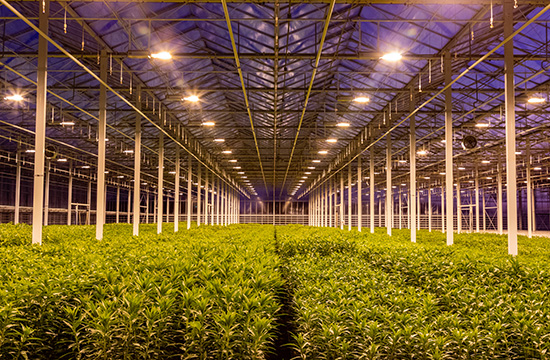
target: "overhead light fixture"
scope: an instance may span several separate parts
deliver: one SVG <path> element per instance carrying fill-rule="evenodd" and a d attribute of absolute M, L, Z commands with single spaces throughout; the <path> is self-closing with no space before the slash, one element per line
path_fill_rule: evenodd
<path fill-rule="evenodd" d="M 491 177 L 486 177 L 486 179 L 491 180 L 493 178 Z"/>
<path fill-rule="evenodd" d="M 402 183 L 401 186 L 406 186 L 408 184 Z"/>
<path fill-rule="evenodd" d="M 221 138 L 217 138 L 212 141 L 216 142 L 225 142 L 225 139 Z"/>
<path fill-rule="evenodd" d="M 162 51 L 157 53 L 152 53 L 150 56 L 151 58 L 156 59 L 164 60 L 168 60 L 172 59 L 172 55 L 168 52 L 166 51 Z"/>
<path fill-rule="evenodd" d="M 533 170 L 538 171 L 542 170 L 542 168 L 540 167 L 534 167 Z"/>
<path fill-rule="evenodd" d="M 439 175 L 446 175 L 446 172 L 440 172 Z"/>
<path fill-rule="evenodd" d="M 126 149 L 128 150 L 124 150 L 123 153 L 128 154 L 133 154 L 134 152 L 134 150 L 130 149 Z"/>
<path fill-rule="evenodd" d="M 489 164 L 490 162 L 490 160 L 482 160 L 481 163 L 485 164 Z"/>
<path fill-rule="evenodd" d="M 406 163 L 407 161 L 403 159 L 398 160 L 399 163 Z"/>
<path fill-rule="evenodd" d="M 191 95 L 191 96 L 184 97 L 183 100 L 186 101 L 193 102 L 197 102 L 199 101 L 199 97 L 195 95 Z"/>
<path fill-rule="evenodd" d="M 545 101 L 545 99 L 541 97 L 539 97 L 533 96 L 527 100 L 528 103 L 533 104 L 537 104 L 544 103 Z"/>
<path fill-rule="evenodd" d="M 176 171 L 169 171 L 169 174 L 175 175 L 176 173 Z"/>
<path fill-rule="evenodd" d="M 431 178 L 429 176 L 425 176 L 424 179 L 428 180 Z"/>
<path fill-rule="evenodd" d="M 9 95 L 3 98 L 6 100 L 15 101 L 23 101 L 24 99 L 22 95 L 18 94 L 12 94 L 14 95 Z"/>
<path fill-rule="evenodd" d="M 326 150 L 322 150 L 317 153 L 320 154 L 324 155 L 328 154 L 328 151 Z"/>
<path fill-rule="evenodd" d="M 202 125 L 204 126 L 208 126 L 210 127 L 215 126 L 215 122 L 209 121 L 205 122 L 203 122 Z"/>
<path fill-rule="evenodd" d="M 358 96 L 360 97 L 356 97 L 352 100 L 355 102 L 360 103 L 366 103 L 370 101 L 370 98 L 368 97 L 362 96 Z"/>
<path fill-rule="evenodd" d="M 122 175 L 119 175 L 116 177 L 120 179 L 123 178 L 125 177 Z"/>
<path fill-rule="evenodd" d="M 310 172 L 306 172 L 303 174 L 309 175 L 312 173 Z"/>
<path fill-rule="evenodd" d="M 339 122 L 335 125 L 338 127 L 349 127 L 350 125 L 350 123 L 348 122 Z"/>
<path fill-rule="evenodd" d="M 233 169 L 241 169 L 241 167 L 239 166 L 234 166 Z"/>
<path fill-rule="evenodd" d="M 338 140 L 335 138 L 330 138 L 325 140 L 327 141 L 325 142 L 332 143 L 336 143 Z"/>
<path fill-rule="evenodd" d="M 315 163 L 319 163 L 322 161 L 317 159 L 315 160 L 311 161 Z"/>
<path fill-rule="evenodd" d="M 75 122 L 71 121 L 62 121 L 61 124 L 63 126 L 74 126 L 75 124 Z"/>
<path fill-rule="evenodd" d="M 232 154 L 232 150 L 225 150 L 221 152 L 224 154 Z"/>
<path fill-rule="evenodd" d="M 429 152 L 425 149 L 420 149 L 422 150 L 418 150 L 417 153 L 419 155 L 427 155 L 428 153 Z"/>
<path fill-rule="evenodd" d="M 402 55 L 400 53 L 396 52 L 392 52 L 390 53 L 384 54 L 380 59 L 387 61 L 395 62 L 400 60 L 402 59 Z"/>
<path fill-rule="evenodd" d="M 466 168 L 464 167 L 458 167 L 458 170 L 466 170 Z"/>
<path fill-rule="evenodd" d="M 446 139 L 444 139 L 440 141 L 443 143 L 446 143 Z"/>
<path fill-rule="evenodd" d="M 302 179 L 307 179 L 308 177 L 307 176 L 303 176 Z"/>
<path fill-rule="evenodd" d="M 314 170 L 316 168 L 312 166 L 308 166 L 310 167 L 306 167 L 310 170 Z"/>
<path fill-rule="evenodd" d="M 515 153 L 516 155 L 520 155 L 523 153 L 520 151 L 516 151 Z"/>
<path fill-rule="evenodd" d="M 238 174 L 242 175 L 246 173 L 244 172 L 238 172 Z"/>
<path fill-rule="evenodd" d="M 90 166 L 88 165 L 84 165 L 80 168 L 85 169 L 90 169 Z"/>
<path fill-rule="evenodd" d="M 232 159 L 228 161 L 231 163 L 236 163 L 237 161 L 237 159 Z"/>
<path fill-rule="evenodd" d="M 35 150 L 33 149 L 26 149 L 25 152 L 28 153 L 35 153 Z"/>
<path fill-rule="evenodd" d="M 485 128 L 489 127 L 489 123 L 483 122 L 478 122 L 480 123 L 476 123 L 475 126 L 476 127 L 481 128 Z"/>
<path fill-rule="evenodd" d="M 60 162 L 67 162 L 68 161 L 67 158 L 58 158 L 57 161 Z"/>

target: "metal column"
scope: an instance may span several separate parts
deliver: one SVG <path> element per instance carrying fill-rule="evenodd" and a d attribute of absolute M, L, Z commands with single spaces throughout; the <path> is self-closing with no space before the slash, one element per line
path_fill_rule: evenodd
<path fill-rule="evenodd" d="M 357 164 L 358 168 L 357 169 L 357 212 L 358 222 L 357 220 L 358 227 L 358 231 L 361 232 L 362 224 L 362 169 L 361 156 L 358 157 Z"/>
<path fill-rule="evenodd" d="M 450 87 L 445 92 L 445 141 L 445 176 L 447 216 L 447 227 L 446 241 L 447 245 L 452 245 L 454 242 L 454 231 L 453 186 L 453 134 L 452 103 L 452 91 Z M 447 51 L 444 56 L 444 69 L 445 85 L 449 84 L 452 81 L 451 54 Z"/>
<path fill-rule="evenodd" d="M 47 79 L 48 41 L 39 35 L 37 74 L 36 110 L 35 141 L 34 182 L 33 205 L 33 217 L 32 244 L 42 244 L 43 207 L 44 203 L 44 181 L 45 159 L 45 139 L 46 117 L 46 101 Z M 40 30 L 47 34 L 48 33 L 49 11 L 49 0 L 42 0 L 46 11 L 39 12 L 39 26 Z"/>
<path fill-rule="evenodd" d="M 150 196 L 148 188 L 146 191 L 146 212 L 145 223 L 147 224 L 149 223 L 150 205 Z"/>
<path fill-rule="evenodd" d="M 476 220 L 476 232 L 480 232 L 480 218 L 479 197 L 479 171 L 478 166 L 476 163 L 475 170 L 475 199 L 475 206 L 476 210 L 475 214 Z"/>
<path fill-rule="evenodd" d="M 192 157 L 189 153 L 188 158 L 188 162 L 187 167 L 188 165 L 187 184 L 187 229 L 190 229 L 191 225 L 192 202 Z"/>
<path fill-rule="evenodd" d="M 159 140 L 159 147 L 158 151 L 159 155 L 158 170 L 158 190 L 157 197 L 158 195 L 157 208 L 158 208 L 157 213 L 158 214 L 157 219 L 157 234 L 160 234 L 162 232 L 163 214 L 163 187 L 164 165 L 164 134 L 160 131 Z M 134 216 L 139 216 L 139 212 L 138 214 L 134 214 Z"/>
<path fill-rule="evenodd" d="M 329 206 L 328 204 L 329 212 L 328 210 L 329 216 L 329 227 L 332 227 L 333 225 L 333 201 L 332 197 L 333 193 L 332 179 L 331 177 L 328 181 L 329 193 Z"/>
<path fill-rule="evenodd" d="M 462 213 L 461 192 L 460 175 L 457 171 L 457 179 L 456 194 L 457 201 L 456 199 L 457 207 L 457 233 L 461 234 L 462 230 Z"/>
<path fill-rule="evenodd" d="M 120 185 L 117 185 L 116 202 L 116 223 L 119 223 L 120 219 Z M 78 214 L 77 215 L 78 217 Z"/>
<path fill-rule="evenodd" d="M 503 233 L 503 200 L 502 202 L 503 197 L 502 176 L 502 167 L 501 162 L 499 157 L 497 168 L 497 224 L 498 232 L 501 236 Z"/>
<path fill-rule="evenodd" d="M 430 233 L 432 230 L 432 194 L 431 185 L 429 182 L 428 187 L 428 229 Z"/>
<path fill-rule="evenodd" d="M 204 205 L 204 224 L 208 226 L 208 219 L 209 191 L 209 182 L 208 169 L 205 169 L 205 189 L 204 200 L 205 204 Z"/>
<path fill-rule="evenodd" d="M 216 211 L 216 225 L 220 225 L 220 205 L 221 199 L 221 178 L 218 177 L 217 180 L 216 198 L 217 202 Z"/>
<path fill-rule="evenodd" d="M 375 190 L 374 185 L 375 187 L 374 174 L 374 149 L 372 146 L 370 151 L 370 155 L 369 182 L 370 180 L 369 190 L 370 196 L 369 194 L 370 210 L 370 232 L 374 234 L 375 228 L 374 223 L 375 215 L 374 217 L 375 209 L 374 199 L 375 195 Z"/>
<path fill-rule="evenodd" d="M 72 163 L 69 167 L 68 191 L 67 210 L 67 225 L 71 225 L 71 218 L 72 200 L 73 186 L 73 182 Z"/>
<path fill-rule="evenodd" d="M 340 174 L 340 223 L 340 229 L 343 230 L 345 222 L 344 221 L 344 197 L 345 199 L 344 192 L 344 171 L 342 170 Z"/>
<path fill-rule="evenodd" d="M 526 182 L 527 208 L 527 230 L 528 238 L 532 238 L 533 226 L 532 227 L 533 221 L 532 211 L 533 209 L 533 197 L 532 199 L 533 193 L 532 187 L 531 170 L 531 164 L 530 143 L 528 139 L 527 143 L 526 156 L 527 159 L 526 164 L 526 178 L 527 184 Z"/>
<path fill-rule="evenodd" d="M 386 221 L 387 233 L 390 237 L 392 234 L 393 203 L 392 196 L 392 158 L 391 151 L 392 153 L 391 137 L 391 133 L 386 136 Z"/>
<path fill-rule="evenodd" d="M 44 202 L 44 219 L 43 223 L 46 227 L 49 223 L 49 196 L 50 190 L 49 192 L 50 186 L 50 165 L 48 160 L 46 167 L 45 176 Z"/>
<path fill-rule="evenodd" d="M 14 224 L 19 224 L 20 220 L 20 214 L 21 180 L 21 158 L 20 160 L 21 155 L 18 149 L 16 156 L 16 171 L 15 190 L 14 213 Z M 69 203 L 69 212 L 70 210 L 70 201 Z"/>
<path fill-rule="evenodd" d="M 107 90 L 105 85 L 100 84 L 99 107 L 98 141 L 98 164 L 97 169 L 96 208 L 96 239 L 100 241 L 103 237 L 103 228 L 105 220 L 105 178 L 106 126 L 106 112 Z M 108 60 L 106 50 L 102 50 L 100 61 L 100 77 L 103 82 L 107 83 L 107 62 Z"/>
<path fill-rule="evenodd" d="M 174 232 L 177 232 L 179 230 L 180 198 L 180 191 L 181 193 L 180 184 L 180 173 L 181 165 L 180 154 L 180 150 L 179 145 L 176 145 L 175 172 L 175 187 L 174 210 Z"/>
<path fill-rule="evenodd" d="M 202 211 L 201 203 L 202 199 L 201 198 L 201 192 L 202 194 L 201 188 L 202 178 L 201 169 L 202 167 L 200 163 L 199 163 L 197 167 L 198 174 L 197 193 L 197 226 L 200 226 L 201 220 L 201 209 Z"/>
<path fill-rule="evenodd" d="M 129 187 L 128 191 L 127 208 L 127 223 L 130 224 L 131 222 L 131 188 Z M 97 210 L 96 213 L 97 215 Z"/>
<path fill-rule="evenodd" d="M 352 225 L 352 177 L 351 164 L 349 164 L 348 167 L 348 231 L 351 231 Z"/>
<path fill-rule="evenodd" d="M 211 184 L 212 182 L 211 202 L 211 217 L 210 224 L 213 225 L 215 224 L 215 189 L 216 191 L 215 184 L 216 178 L 214 173 L 212 173 L 212 177 Z"/>
<path fill-rule="evenodd" d="M 141 159 L 141 116 L 136 112 L 135 127 L 135 138 L 134 161 L 134 198 L 133 215 L 134 213 L 133 222 L 133 236 L 139 236 L 139 230 L 141 207 Z M 136 91 L 136 107 L 141 110 L 141 87 L 139 84 Z"/>
<path fill-rule="evenodd" d="M 411 237 L 411 242 L 416 242 L 416 218 L 417 214 L 416 205 L 416 130 L 415 117 L 414 115 L 410 117 L 410 150 L 409 154 L 410 158 L 410 183 L 408 207 L 409 218 Z M 415 100 L 414 95 L 411 88 L 409 108 L 410 112 L 414 111 L 415 107 Z"/>

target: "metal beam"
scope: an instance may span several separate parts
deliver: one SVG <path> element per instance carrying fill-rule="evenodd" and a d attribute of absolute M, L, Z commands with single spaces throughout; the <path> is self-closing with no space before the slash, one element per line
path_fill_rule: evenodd
<path fill-rule="evenodd" d="M 106 146 L 106 120 L 107 112 L 106 108 L 107 94 L 107 88 L 102 82 L 100 85 L 99 107 L 98 140 L 98 154 L 97 177 L 96 202 L 96 240 L 103 240 L 103 228 L 105 220 L 105 212 L 106 208 L 105 199 L 105 168 Z M 103 82 L 107 82 L 107 62 L 108 60 L 106 51 L 102 49 L 100 61 L 100 78 Z M 130 212 L 129 207 L 127 212 Z"/>

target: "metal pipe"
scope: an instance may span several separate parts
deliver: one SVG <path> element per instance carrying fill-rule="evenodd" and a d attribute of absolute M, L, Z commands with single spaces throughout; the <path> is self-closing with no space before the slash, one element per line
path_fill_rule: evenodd
<path fill-rule="evenodd" d="M 141 116 L 137 112 L 135 122 L 135 133 L 134 166 L 134 204 L 133 211 L 134 215 L 133 220 L 133 236 L 139 236 L 139 230 L 141 207 L 141 136 Z M 138 85 L 136 92 L 136 107 L 141 110 L 141 87 Z M 106 58 L 101 60 L 107 61 Z"/>
<path fill-rule="evenodd" d="M 164 134 L 161 132 L 159 135 L 159 148 L 158 153 L 159 151 L 158 172 L 158 184 L 157 188 L 158 190 L 157 197 L 158 195 L 157 209 L 158 207 L 157 214 L 157 234 L 160 234 L 162 232 L 163 216 L 163 190 L 164 184 L 163 180 L 164 172 Z M 139 216 L 139 214 L 134 214 L 134 216 Z"/>
<path fill-rule="evenodd" d="M 100 83 L 99 109 L 98 138 L 98 159 L 97 170 L 96 209 L 96 240 L 103 240 L 103 228 L 105 220 L 105 168 L 106 146 L 106 127 L 107 87 L 102 83 Z M 107 78 L 107 55 L 105 50 L 102 50 L 101 54 L 100 69 L 100 77 L 103 82 L 106 82 Z"/>
<path fill-rule="evenodd" d="M 452 91 L 451 87 L 446 85 L 445 96 L 445 169 L 445 179 L 447 207 L 447 227 L 446 242 L 450 247 L 454 242 L 454 228 L 453 189 L 453 150 L 452 146 L 453 142 L 453 130 L 452 125 L 453 121 L 452 116 Z M 451 56 L 450 52 L 446 52 L 444 56 L 444 70 L 445 84 L 450 85 L 452 82 L 452 71 Z"/>

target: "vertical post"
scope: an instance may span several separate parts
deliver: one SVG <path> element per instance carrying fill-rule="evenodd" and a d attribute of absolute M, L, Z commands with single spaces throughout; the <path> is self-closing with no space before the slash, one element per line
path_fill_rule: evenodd
<path fill-rule="evenodd" d="M 533 226 L 532 227 L 533 222 L 533 218 L 532 213 L 533 207 L 532 205 L 533 201 L 532 197 L 533 193 L 532 189 L 531 168 L 530 140 L 527 140 L 526 153 L 526 177 L 527 185 L 526 183 L 527 206 L 527 228 L 528 238 L 532 238 Z"/>
<path fill-rule="evenodd" d="M 187 189 L 187 229 L 190 229 L 191 225 L 192 205 L 192 157 L 190 153 L 188 156 L 188 160 Z"/>
<path fill-rule="evenodd" d="M 331 177 L 328 181 L 328 190 L 329 198 L 328 211 L 329 221 L 328 226 L 331 227 L 333 226 L 333 198 L 332 200 L 333 190 L 332 183 L 333 179 Z"/>
<path fill-rule="evenodd" d="M 98 140 L 98 160 L 97 173 L 96 206 L 96 239 L 100 241 L 103 237 L 103 228 L 105 220 L 105 173 L 106 131 L 106 112 L 107 90 L 104 84 L 100 84 L 99 109 Z M 107 82 L 107 55 L 106 50 L 102 50 L 100 61 L 100 77 L 103 82 Z"/>
<path fill-rule="evenodd" d="M 514 71 L 514 51 L 513 38 L 504 45 L 505 79 L 505 120 L 506 146 L 506 157 L 507 197 L 508 242 L 508 253 L 514 256 L 518 254 L 517 237 L 517 204 L 516 163 L 516 152 L 515 110 Z M 511 0 L 504 0 L 503 9 L 504 38 L 510 37 L 514 30 L 513 20 L 514 2 Z"/>
<path fill-rule="evenodd" d="M 370 183 L 369 187 L 370 215 L 370 232 L 374 234 L 375 228 L 374 224 L 375 218 L 375 202 L 374 204 L 375 196 L 375 187 L 374 175 L 375 177 L 374 170 L 374 147 L 371 147 L 370 153 L 370 157 L 369 179 Z"/>
<path fill-rule="evenodd" d="M 46 227 L 49 223 L 49 196 L 50 190 L 49 192 L 50 186 L 50 168 L 49 170 L 50 165 L 48 161 L 46 164 L 45 177 L 44 201 L 44 224 Z"/>
<path fill-rule="evenodd" d="M 393 211 L 392 188 L 392 158 L 391 151 L 392 153 L 391 133 L 386 136 L 386 200 L 386 221 L 387 233 L 390 237 L 392 234 L 392 225 Z"/>
<path fill-rule="evenodd" d="M 416 242 L 416 218 L 417 214 L 416 205 L 416 130 L 415 117 L 414 115 L 410 117 L 410 150 L 409 154 L 410 158 L 410 183 L 408 207 L 409 219 L 411 235 L 411 242 Z M 412 112 L 415 108 L 415 100 L 412 88 L 410 94 L 409 111 Z"/>
<path fill-rule="evenodd" d="M 46 119 L 46 101 L 47 79 L 48 41 L 40 35 L 38 49 L 37 82 L 35 129 L 35 152 L 34 175 L 33 212 L 33 217 L 32 244 L 42 244 L 43 208 L 44 202 L 44 181 L 45 159 L 45 141 Z M 45 12 L 39 12 L 39 26 L 40 30 L 47 34 L 48 33 L 49 11 L 49 0 L 43 0 L 46 7 Z"/>
<path fill-rule="evenodd" d="M 91 223 L 91 181 L 91 173 L 88 181 L 87 198 L 88 209 L 87 207 L 86 225 L 90 225 Z"/>
<path fill-rule="evenodd" d="M 361 232 L 362 226 L 362 169 L 361 156 L 359 156 L 357 162 L 357 203 L 358 231 Z"/>
<path fill-rule="evenodd" d="M 398 200 L 399 214 L 399 229 L 402 229 L 402 189 L 400 186 L 398 194 L 399 198 Z"/>
<path fill-rule="evenodd" d="M 318 189 L 319 193 L 319 220 L 320 218 L 319 226 L 322 227 L 324 226 L 324 197 L 323 184 L 321 184 Z"/>
<path fill-rule="evenodd" d="M 197 194 L 197 226 L 200 226 L 201 220 L 201 208 L 202 210 L 201 203 L 201 182 L 202 184 L 201 164 L 199 163 L 197 168 L 198 174 Z"/>
<path fill-rule="evenodd" d="M 164 165 L 164 133 L 160 131 L 159 138 L 159 146 L 158 153 L 159 151 L 158 172 L 158 190 L 157 197 L 158 195 L 157 208 L 158 208 L 157 213 L 158 214 L 157 219 L 157 234 L 160 234 L 162 232 L 163 214 L 163 187 Z M 139 216 L 139 212 L 138 214 L 134 214 L 134 216 Z"/>
<path fill-rule="evenodd" d="M 218 177 L 217 180 L 217 186 L 216 195 L 217 199 L 216 214 L 216 225 L 220 225 L 220 212 L 221 192 L 221 178 Z"/>
<path fill-rule="evenodd" d="M 176 144 L 176 148 L 175 171 L 175 187 L 174 210 L 174 232 L 179 232 L 179 225 L 180 203 L 180 173 L 181 165 L 180 154 L 180 150 L 179 145 Z"/>
<path fill-rule="evenodd" d="M 20 220 L 20 214 L 21 180 L 21 160 L 20 158 L 21 156 L 19 148 L 16 155 L 16 168 L 15 191 L 14 214 L 14 224 L 19 224 Z M 70 202 L 69 204 L 69 217 L 70 215 Z"/>
<path fill-rule="evenodd" d="M 120 185 L 117 185 L 116 206 L 116 223 L 119 223 L 120 219 Z M 78 214 L 77 215 L 78 217 Z"/>
<path fill-rule="evenodd" d="M 452 245 L 454 242 L 454 228 L 453 189 L 454 185 L 453 180 L 453 129 L 452 125 L 453 121 L 452 116 L 452 91 L 450 87 L 445 92 L 445 141 L 445 170 L 447 218 L 447 229 L 446 240 L 447 245 Z M 448 84 L 452 81 L 451 54 L 447 51 L 444 56 L 444 72 L 445 84 Z"/>
<path fill-rule="evenodd" d="M 444 234 L 446 225 L 445 220 L 445 188 L 443 184 L 442 183 L 441 190 L 441 207 L 442 225 L 442 231 Z"/>
<path fill-rule="evenodd" d="M 475 210 L 476 226 L 476 232 L 478 232 L 479 234 L 480 228 L 480 217 L 479 198 L 479 194 L 480 196 L 479 189 L 479 171 L 478 166 L 476 163 L 475 170 L 475 192 L 474 190 L 475 196 L 475 204 L 476 212 Z"/>
<path fill-rule="evenodd" d="M 351 164 L 349 164 L 348 167 L 348 231 L 351 231 L 352 225 L 352 177 Z"/>
<path fill-rule="evenodd" d="M 72 212 L 71 214 L 72 202 L 73 182 L 73 173 L 72 162 L 69 167 L 68 191 L 67 210 L 67 225 L 71 225 L 71 218 Z"/>
<path fill-rule="evenodd" d="M 134 161 L 134 186 L 133 215 L 134 213 L 133 222 L 133 236 L 139 236 L 139 230 L 141 207 L 141 160 L 141 116 L 136 112 L 135 127 L 135 138 Z M 141 110 L 141 85 L 138 85 L 136 91 L 136 107 Z"/>
<path fill-rule="evenodd" d="M 343 230 L 345 222 L 344 221 L 344 197 L 345 199 L 344 192 L 344 172 L 343 169 L 340 175 L 340 224 L 340 229 Z"/>
<path fill-rule="evenodd" d="M 215 189 L 216 191 L 215 184 L 216 178 L 214 173 L 212 173 L 212 181 L 211 179 L 212 184 L 211 203 L 211 219 L 210 224 L 213 225 L 215 224 Z"/>
<path fill-rule="evenodd" d="M 208 169 L 205 168 L 205 191 L 204 200 L 205 204 L 204 205 L 204 224 L 208 226 L 208 220 L 209 196 L 209 182 Z"/>
<path fill-rule="evenodd" d="M 497 168 L 497 222 L 498 232 L 501 236 L 503 233 L 503 197 L 502 174 L 502 167 L 501 162 L 499 157 Z"/>
<path fill-rule="evenodd" d="M 131 222 L 131 189 L 129 186 L 128 191 L 127 208 L 127 223 L 130 224 Z"/>
<path fill-rule="evenodd" d="M 432 196 L 431 183 L 429 183 L 428 186 L 428 229 L 430 233 L 432 230 Z"/>
<path fill-rule="evenodd" d="M 457 207 L 457 233 L 461 234 L 462 230 L 462 213 L 461 192 L 460 174 L 457 170 L 457 179 L 456 194 L 457 201 L 456 199 Z"/>
<path fill-rule="evenodd" d="M 150 196 L 148 188 L 146 191 L 146 212 L 145 223 L 147 224 L 149 223 L 150 205 Z"/>

